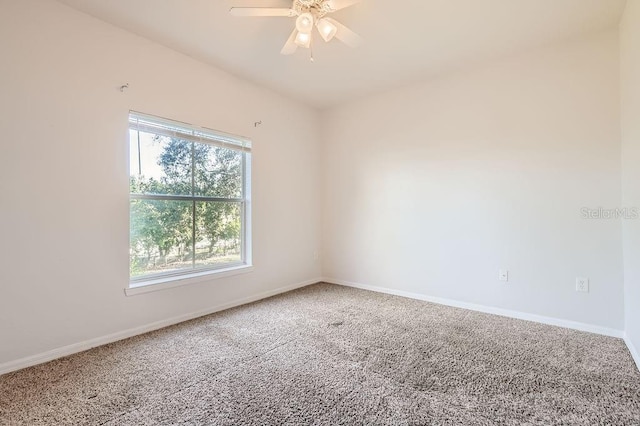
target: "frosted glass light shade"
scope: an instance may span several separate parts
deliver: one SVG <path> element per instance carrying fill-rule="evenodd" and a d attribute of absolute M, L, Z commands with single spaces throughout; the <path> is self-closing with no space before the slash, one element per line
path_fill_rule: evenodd
<path fill-rule="evenodd" d="M 307 12 L 308 13 L 303 13 L 297 18 L 296 23 L 296 28 L 300 33 L 304 33 L 308 34 L 312 31 L 314 23 L 314 19 L 312 14 Z"/>
<path fill-rule="evenodd" d="M 298 33 L 295 40 L 296 45 L 300 46 L 301 47 L 308 48 L 310 47 L 311 39 L 311 35 L 308 33 L 298 32 Z"/>
<path fill-rule="evenodd" d="M 326 19 L 322 19 L 318 21 L 317 26 L 319 32 L 322 38 L 327 42 L 331 41 L 335 36 L 337 32 L 337 26 L 332 23 Z"/>

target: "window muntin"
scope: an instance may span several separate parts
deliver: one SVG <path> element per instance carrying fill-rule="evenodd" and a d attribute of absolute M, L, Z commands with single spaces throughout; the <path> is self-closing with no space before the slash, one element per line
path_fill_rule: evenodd
<path fill-rule="evenodd" d="M 132 286 L 147 281 L 180 276 L 203 271 L 212 271 L 250 264 L 248 245 L 250 182 L 250 141 L 244 138 L 133 112 L 129 115 L 130 159 L 130 277 Z"/>

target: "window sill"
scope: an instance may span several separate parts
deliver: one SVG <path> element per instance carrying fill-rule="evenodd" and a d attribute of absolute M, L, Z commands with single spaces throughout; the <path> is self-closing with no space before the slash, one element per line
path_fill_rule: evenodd
<path fill-rule="evenodd" d="M 233 276 L 252 272 L 254 268 L 252 265 L 242 265 L 225 269 L 211 270 L 185 275 L 174 277 L 169 277 L 133 283 L 123 291 L 125 291 L 126 296 L 131 296 L 189 285 L 205 281 L 208 281 Z"/>

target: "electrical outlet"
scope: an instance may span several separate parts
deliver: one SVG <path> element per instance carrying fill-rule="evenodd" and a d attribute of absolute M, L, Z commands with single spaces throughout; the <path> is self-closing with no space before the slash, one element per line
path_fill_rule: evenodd
<path fill-rule="evenodd" d="M 509 271 L 507 270 L 499 270 L 499 280 L 501 281 L 508 282 L 509 280 Z"/>
<path fill-rule="evenodd" d="M 581 292 L 588 293 L 589 291 L 589 279 L 587 278 L 583 278 L 580 277 L 576 278 L 576 290 L 577 292 Z"/>
<path fill-rule="evenodd" d="M 318 261 L 319 259 L 319 253 L 317 250 L 313 252 L 313 255 L 314 261 Z"/>

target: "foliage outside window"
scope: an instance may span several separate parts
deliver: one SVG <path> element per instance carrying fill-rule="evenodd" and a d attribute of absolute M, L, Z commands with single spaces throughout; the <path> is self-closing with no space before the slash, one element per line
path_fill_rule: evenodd
<path fill-rule="evenodd" d="M 132 112 L 129 117 L 130 159 L 130 275 L 132 285 L 146 281 L 210 270 L 224 269 L 248 264 L 247 239 L 249 224 L 250 141 L 243 138 L 146 115 Z"/>

